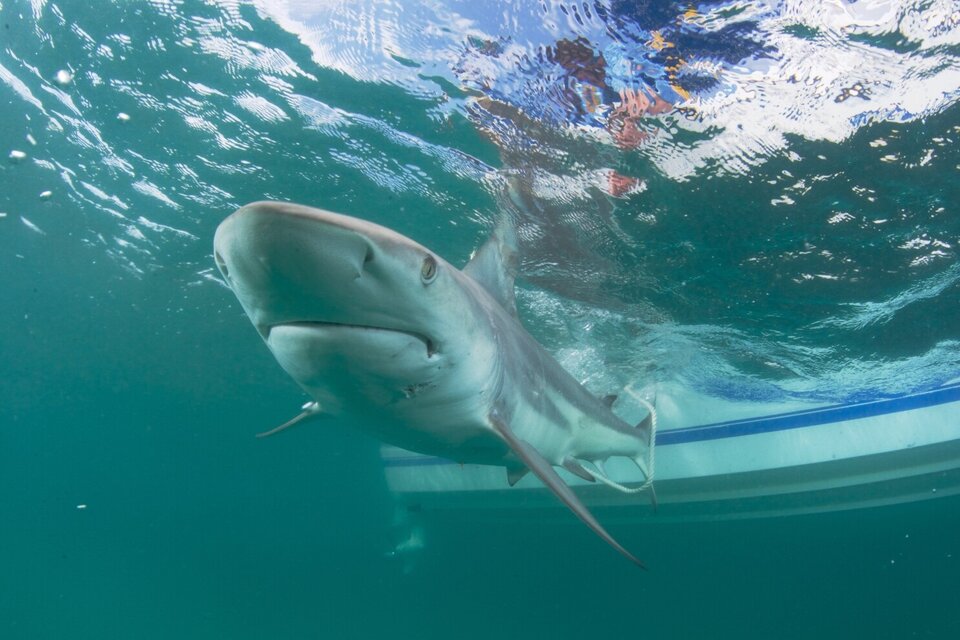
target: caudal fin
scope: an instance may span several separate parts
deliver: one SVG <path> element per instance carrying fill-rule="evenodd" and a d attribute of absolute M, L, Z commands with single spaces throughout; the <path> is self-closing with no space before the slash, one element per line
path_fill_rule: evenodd
<path fill-rule="evenodd" d="M 646 569 L 646 565 L 634 556 L 621 545 L 608 533 L 571 489 L 556 472 L 551 465 L 539 452 L 526 442 L 516 437 L 507 424 L 494 415 L 489 418 L 492 425 L 511 449 L 538 478 L 583 522 L 606 542 L 639 567 Z"/>

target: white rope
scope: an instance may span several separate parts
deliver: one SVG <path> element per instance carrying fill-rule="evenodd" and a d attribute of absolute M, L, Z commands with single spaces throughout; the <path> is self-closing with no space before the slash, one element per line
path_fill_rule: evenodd
<path fill-rule="evenodd" d="M 599 481 L 621 492 L 628 494 L 634 494 L 639 493 L 647 489 L 652 483 L 652 478 L 649 479 L 639 487 L 627 487 L 615 481 L 596 471 L 584 467 L 589 474 Z"/>
<path fill-rule="evenodd" d="M 627 487 L 609 478 L 598 470 L 584 469 L 595 479 L 621 492 L 628 494 L 635 494 L 647 490 L 653 484 L 655 465 L 655 444 L 657 428 L 657 416 L 655 406 L 637 393 L 631 385 L 623 388 L 628 394 L 648 409 L 651 419 L 650 432 L 650 443 L 648 449 L 648 456 L 645 482 L 637 487 Z"/>
<path fill-rule="evenodd" d="M 651 418 L 650 433 L 650 438 L 648 456 L 648 470 L 649 474 L 647 479 L 643 486 L 644 488 L 652 484 L 655 471 L 655 446 L 658 422 L 657 413 L 655 408 L 649 401 L 642 397 L 633 389 L 632 385 L 627 385 L 624 390 L 648 409 Z"/>

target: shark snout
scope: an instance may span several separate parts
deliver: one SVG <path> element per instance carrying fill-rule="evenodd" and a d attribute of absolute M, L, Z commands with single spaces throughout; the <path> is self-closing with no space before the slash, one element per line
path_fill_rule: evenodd
<path fill-rule="evenodd" d="M 421 327 L 424 309 L 422 297 L 427 290 L 430 274 L 436 274 L 436 262 L 430 257 L 426 263 L 433 271 L 424 271 L 425 249 L 385 228 L 350 217 L 292 204 L 264 202 L 247 205 L 226 218 L 217 229 L 214 240 L 214 256 L 217 267 L 263 338 L 267 339 L 273 326 L 301 323 L 317 323 L 385 329 L 420 335 L 430 334 Z M 436 340 L 427 339 L 428 345 L 436 344 Z"/>
<path fill-rule="evenodd" d="M 314 209 L 312 215 L 298 215 L 295 206 L 275 203 L 255 203 L 241 208 L 223 221 L 216 231 L 214 242 L 215 260 L 226 277 L 237 267 L 242 270 L 259 267 L 273 275 L 304 279 L 306 284 L 321 276 L 329 278 L 353 278 L 360 275 L 364 266 L 372 260 L 374 249 L 370 241 L 362 234 L 341 223 L 337 214 L 318 215 Z"/>
<path fill-rule="evenodd" d="M 374 259 L 375 247 L 362 234 L 317 215 L 304 216 L 281 205 L 255 204 L 240 209 L 221 223 L 214 238 L 214 256 L 217 267 L 262 335 L 272 325 L 291 322 L 313 321 L 346 322 L 355 312 L 349 308 L 360 293 L 357 289 L 366 285 L 364 275 Z"/>

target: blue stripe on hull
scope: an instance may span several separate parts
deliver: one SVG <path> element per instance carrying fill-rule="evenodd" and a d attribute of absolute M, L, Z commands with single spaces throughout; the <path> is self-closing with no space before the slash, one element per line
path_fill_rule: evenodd
<path fill-rule="evenodd" d="M 960 384 L 916 394 L 866 402 L 834 406 L 755 418 L 731 421 L 658 432 L 657 446 L 695 442 L 829 424 L 839 422 L 874 417 L 960 401 Z"/>

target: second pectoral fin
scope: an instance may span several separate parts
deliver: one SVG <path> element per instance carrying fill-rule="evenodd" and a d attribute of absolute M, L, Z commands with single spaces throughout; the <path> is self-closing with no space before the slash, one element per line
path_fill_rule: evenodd
<path fill-rule="evenodd" d="M 646 568 L 644 563 L 631 554 L 609 534 L 557 473 L 552 466 L 533 446 L 516 436 L 505 422 L 495 415 L 490 415 L 490 424 L 503 439 L 512 451 L 557 497 L 566 506 L 582 521 L 599 536 L 623 555 L 642 568 Z"/>

